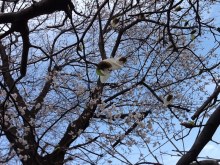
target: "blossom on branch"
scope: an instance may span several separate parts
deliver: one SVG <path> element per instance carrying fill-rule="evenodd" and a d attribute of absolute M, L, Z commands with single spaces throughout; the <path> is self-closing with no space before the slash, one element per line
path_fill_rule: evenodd
<path fill-rule="evenodd" d="M 98 63 L 97 67 L 96 72 L 100 77 L 100 81 L 103 83 L 105 83 L 110 76 L 111 72 L 114 70 L 116 70 L 121 69 L 127 60 L 125 57 L 121 57 L 117 58 L 111 58 L 103 60 L 99 63 Z"/>

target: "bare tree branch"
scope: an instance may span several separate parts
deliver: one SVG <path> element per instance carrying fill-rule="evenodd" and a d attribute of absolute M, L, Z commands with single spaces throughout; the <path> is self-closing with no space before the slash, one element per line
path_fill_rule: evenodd
<path fill-rule="evenodd" d="M 203 129 L 199 136 L 196 140 L 191 148 L 186 154 L 181 157 L 177 164 L 178 165 L 184 165 L 189 164 L 193 161 L 195 161 L 197 157 L 202 150 L 205 146 L 212 138 L 212 137 L 214 134 L 220 123 L 220 105 L 213 113 L 210 117 Z"/>

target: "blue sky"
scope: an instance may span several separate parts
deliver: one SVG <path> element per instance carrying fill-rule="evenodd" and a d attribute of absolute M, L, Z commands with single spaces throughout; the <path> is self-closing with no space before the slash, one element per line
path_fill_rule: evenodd
<path fill-rule="evenodd" d="M 219 145 L 218 145 L 213 142 L 209 142 L 204 148 L 200 154 L 199 153 L 199 157 L 215 158 L 218 159 L 220 158 L 220 150 Z M 210 12 L 205 14 L 207 18 L 215 18 L 214 23 L 217 26 L 215 27 L 220 27 L 220 5 L 214 5 L 210 10 Z M 197 53 L 203 53 L 204 55 L 209 52 L 209 48 L 212 48 L 216 43 L 213 42 L 213 37 L 210 35 L 206 35 L 202 43 L 201 42 L 201 47 L 206 48 L 202 51 Z M 197 135 L 197 131 L 193 131 L 184 141 L 185 141 L 186 150 L 189 150 L 194 142 L 194 140 Z M 175 165 L 176 163 L 179 159 L 179 157 L 171 156 L 164 156 L 164 165 Z M 208 84 L 210 85 L 206 85 L 206 90 L 211 94 L 213 91 L 215 87 L 215 84 Z M 219 138 L 220 133 L 220 129 L 218 128 L 213 137 L 213 139 L 218 140 Z M 181 146 L 181 141 L 179 141 L 179 145 L 177 142 L 177 145 Z M 220 50 L 217 50 L 218 54 L 220 54 Z M 165 147 L 169 148 L 168 146 Z M 220 141 L 216 141 L 219 142 L 220 142 Z"/>

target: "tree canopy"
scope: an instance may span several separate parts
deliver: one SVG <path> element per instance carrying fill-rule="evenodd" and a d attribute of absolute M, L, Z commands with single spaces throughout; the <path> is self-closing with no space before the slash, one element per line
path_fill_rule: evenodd
<path fill-rule="evenodd" d="M 0 18 L 0 159 L 0 163 L 18 163 L 26 165 L 79 164 L 88 164 L 92 165 L 101 164 L 153 164 L 158 165 L 166 163 L 167 155 L 179 158 L 178 165 L 210 163 L 214 165 L 220 160 L 216 157 L 206 158 L 198 156 L 208 142 L 219 143 L 213 136 L 220 124 L 220 102 L 218 98 L 220 90 L 219 81 L 220 57 L 218 56 L 220 43 L 220 22 L 214 14 L 213 8 L 220 5 L 220 1 L 214 0 L 181 0 L 177 1 L 149 0 L 44 0 L 2 0 Z"/>

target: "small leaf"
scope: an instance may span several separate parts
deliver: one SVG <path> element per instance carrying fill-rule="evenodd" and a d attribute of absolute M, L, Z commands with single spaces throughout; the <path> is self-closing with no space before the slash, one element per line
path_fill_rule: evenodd
<path fill-rule="evenodd" d="M 181 11 L 183 9 L 181 8 L 183 7 L 179 6 L 175 8 L 175 11 Z"/>
<path fill-rule="evenodd" d="M 195 29 L 191 31 L 191 34 L 195 34 L 196 33 L 196 29 Z"/>
<path fill-rule="evenodd" d="M 96 69 L 96 74 L 100 76 L 106 76 L 100 71 L 102 70 Z"/>
<path fill-rule="evenodd" d="M 184 27 L 186 27 L 188 25 L 189 21 L 187 21 L 184 23 Z"/>
<path fill-rule="evenodd" d="M 203 69 L 200 69 L 198 74 L 201 75 L 203 73 Z"/>
<path fill-rule="evenodd" d="M 195 39 L 195 35 L 193 34 L 191 34 L 191 40 L 194 40 Z"/>
<path fill-rule="evenodd" d="M 188 121 L 190 122 L 183 122 L 179 125 L 185 126 L 187 128 L 193 128 L 195 125 L 196 124 L 192 121 Z"/>
<path fill-rule="evenodd" d="M 168 43 L 164 38 L 163 43 L 163 45 L 167 45 Z"/>
<path fill-rule="evenodd" d="M 120 19 L 116 17 L 117 18 L 113 18 L 110 23 L 111 23 L 112 28 L 113 27 L 117 27 L 119 24 Z"/>
<path fill-rule="evenodd" d="M 61 148 L 58 146 L 54 149 L 57 150 Z"/>
<path fill-rule="evenodd" d="M 114 18 L 112 22 L 115 24 L 118 24 L 120 20 L 118 18 Z"/>
<path fill-rule="evenodd" d="M 80 51 L 82 51 L 82 49 L 78 46 L 77 45 L 77 50 Z"/>
<path fill-rule="evenodd" d="M 146 18 L 145 17 L 143 13 L 142 12 L 139 16 L 138 14 L 138 19 L 142 20 Z"/>
<path fill-rule="evenodd" d="M 171 45 L 166 49 L 170 49 L 173 48 L 173 45 Z"/>
<path fill-rule="evenodd" d="M 82 51 L 83 50 L 83 46 L 81 42 L 77 45 L 77 51 Z"/>
<path fill-rule="evenodd" d="M 166 101 L 171 101 L 173 99 L 173 95 L 170 94 L 166 96 Z"/>
<path fill-rule="evenodd" d="M 193 121 L 189 121 L 189 125 L 190 124 L 194 126 L 195 124 L 195 122 Z"/>

